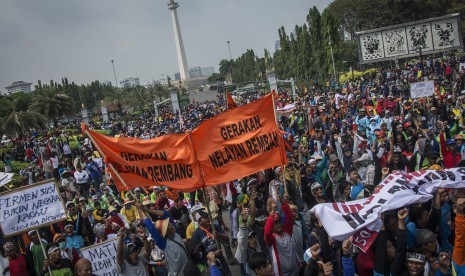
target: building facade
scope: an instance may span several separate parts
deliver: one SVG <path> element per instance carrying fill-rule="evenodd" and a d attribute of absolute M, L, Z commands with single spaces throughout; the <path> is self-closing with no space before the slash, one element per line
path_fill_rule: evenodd
<path fill-rule="evenodd" d="M 130 77 L 125 79 L 121 81 L 120 80 L 120 85 L 124 88 L 129 88 L 134 87 L 140 85 L 140 81 L 138 77 Z"/>
<path fill-rule="evenodd" d="M 29 93 L 33 90 L 31 89 L 32 83 L 28 83 L 23 81 L 15 81 L 10 85 L 3 87 L 8 91 L 1 93 L 4 95 L 8 95 L 19 92 Z"/>

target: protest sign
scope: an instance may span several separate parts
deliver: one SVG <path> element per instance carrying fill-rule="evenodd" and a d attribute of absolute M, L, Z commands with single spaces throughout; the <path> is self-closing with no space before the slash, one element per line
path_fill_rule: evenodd
<path fill-rule="evenodd" d="M 432 96 L 434 93 L 434 81 L 432 80 L 430 81 L 418 82 L 410 84 L 410 90 L 411 98 L 416 98 Z"/>
<path fill-rule="evenodd" d="M 14 175 L 14 173 L 0 173 L 0 187 L 5 185 L 5 184 L 9 183 Z"/>
<path fill-rule="evenodd" d="M 84 258 L 88 259 L 92 265 L 92 271 L 93 275 L 106 276 L 114 276 L 119 275 L 117 272 L 117 268 L 116 259 L 118 238 L 116 238 L 111 240 L 81 249 L 81 252 Z"/>
<path fill-rule="evenodd" d="M 190 191 L 198 189 L 202 187 L 199 168 L 192 145 L 187 134 L 178 135 L 178 134 L 167 135 L 147 140 L 141 140 L 135 137 L 123 138 L 115 138 L 106 136 L 89 130 L 84 127 L 84 132 L 88 135 L 104 157 L 105 162 L 112 166 L 111 174 L 118 173 L 119 177 L 112 177 L 119 189 L 126 190 L 126 189 L 140 186 L 159 185 L 167 186 L 184 191 Z M 124 187 L 123 182 L 129 187 Z M 118 178 L 121 177 L 122 181 Z"/>
<path fill-rule="evenodd" d="M 281 134 L 277 126 L 273 106 L 273 96 L 270 94 L 254 102 L 226 111 L 204 122 L 192 132 L 192 140 L 205 181 L 205 185 L 213 185 L 226 182 L 246 176 L 261 170 L 285 164 L 285 154 L 284 145 L 281 139 Z"/>
<path fill-rule="evenodd" d="M 288 104 L 282 108 L 278 108 L 277 107 L 276 112 L 282 114 L 287 114 L 292 112 L 297 109 L 297 104 L 295 103 L 290 103 L 292 104 Z"/>
<path fill-rule="evenodd" d="M 0 194 L 0 226 L 3 232 L 6 237 L 24 232 L 33 229 L 42 227 L 66 219 L 65 209 L 62 202 L 57 188 L 54 181 L 50 180 L 27 186 L 23 188 L 13 190 Z"/>
<path fill-rule="evenodd" d="M 369 198 L 343 203 L 330 203 L 318 204 L 312 209 L 317 215 L 330 236 L 336 240 L 342 241 L 353 235 L 353 244 L 366 252 L 377 235 L 382 225 L 381 217 L 381 213 L 390 210 L 394 210 L 414 203 L 427 201 L 432 199 L 432 194 L 439 188 L 465 188 L 465 168 L 454 168 L 450 169 L 437 171 L 429 170 L 407 173 L 397 172 L 390 175 L 376 187 L 375 192 Z M 334 226 L 336 222 L 337 227 Z"/>

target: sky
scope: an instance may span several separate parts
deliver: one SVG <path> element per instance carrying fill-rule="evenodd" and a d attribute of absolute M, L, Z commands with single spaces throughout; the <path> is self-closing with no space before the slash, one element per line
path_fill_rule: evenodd
<path fill-rule="evenodd" d="M 118 82 L 127 77 L 139 77 L 142 85 L 152 80 L 158 80 L 167 74 L 172 76 L 179 71 L 178 66 L 170 11 L 166 8 L 168 0 L 80 0 L 76 1 L 64 0 L 0 0 L 0 89 L 18 80 L 35 83 L 39 80 L 46 83 L 51 79 L 59 81 L 64 77 L 79 84 L 88 83 L 94 80 L 107 80 L 115 83 L 111 61 L 113 59 Z M 310 8 L 316 5 L 320 12 L 332 1 L 324 0 L 178 0 L 179 7 L 177 11 L 189 67 L 200 66 L 215 66 L 217 71 L 220 59 L 229 59 L 228 41 L 230 41 L 232 57 L 236 58 L 248 49 L 252 49 L 261 57 L 265 48 L 274 53 L 275 42 L 278 38 L 278 28 L 283 25 L 288 32 L 297 24 L 302 26 Z"/>

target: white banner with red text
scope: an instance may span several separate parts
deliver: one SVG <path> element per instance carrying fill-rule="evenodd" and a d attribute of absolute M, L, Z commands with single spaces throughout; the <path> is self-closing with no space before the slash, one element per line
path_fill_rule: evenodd
<path fill-rule="evenodd" d="M 329 236 L 336 240 L 343 241 L 352 236 L 352 242 L 363 251 L 366 252 L 373 242 L 382 226 L 381 215 L 384 211 L 394 210 L 414 203 L 425 202 L 433 198 L 432 194 L 439 188 L 465 188 L 465 168 L 454 168 L 445 170 L 435 171 L 429 170 L 410 173 L 395 172 L 383 180 L 376 188 L 372 196 L 359 200 L 342 203 L 325 203 L 316 205 L 312 210 L 318 217 L 328 233 Z"/>

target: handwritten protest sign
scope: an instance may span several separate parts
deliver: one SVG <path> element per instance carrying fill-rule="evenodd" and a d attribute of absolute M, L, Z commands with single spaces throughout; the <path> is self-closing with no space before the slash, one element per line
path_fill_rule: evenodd
<path fill-rule="evenodd" d="M 66 216 L 62 202 L 57 188 L 54 181 L 45 181 L 22 188 L 13 190 L 0 194 L 0 226 L 5 236 L 9 236 L 51 224 L 61 220 L 65 220 Z"/>
<path fill-rule="evenodd" d="M 87 247 L 81 250 L 83 257 L 87 259 L 91 262 L 93 275 L 109 276 L 118 275 L 117 270 L 116 257 L 118 238 L 116 238 L 99 244 Z"/>
<path fill-rule="evenodd" d="M 0 173 L 0 187 L 5 185 L 11 181 L 14 175 L 14 173 Z"/>
<path fill-rule="evenodd" d="M 434 81 L 425 81 L 423 82 L 412 83 L 411 82 L 410 87 L 411 98 L 416 98 L 432 96 L 434 93 Z"/>

